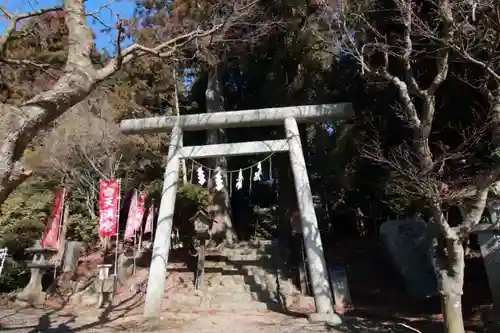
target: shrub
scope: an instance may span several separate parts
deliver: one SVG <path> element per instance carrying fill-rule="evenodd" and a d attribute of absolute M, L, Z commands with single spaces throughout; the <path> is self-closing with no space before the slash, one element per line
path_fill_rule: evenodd
<path fill-rule="evenodd" d="M 69 240 L 80 241 L 86 244 L 89 244 L 96 240 L 98 236 L 98 224 L 97 217 L 91 217 L 81 214 L 72 214 L 69 219 L 66 237 Z"/>
<path fill-rule="evenodd" d="M 188 183 L 183 185 L 179 187 L 177 192 L 176 209 L 181 210 L 180 211 L 194 214 L 198 209 L 205 208 L 209 203 L 209 194 L 207 189 L 202 187 L 198 185 Z"/>
<path fill-rule="evenodd" d="M 29 270 L 22 265 L 15 264 L 11 262 L 6 261 L 3 268 L 2 273 L 0 277 L 0 289 L 1 293 L 8 293 L 16 290 L 22 288 L 27 285 L 30 277 Z"/>

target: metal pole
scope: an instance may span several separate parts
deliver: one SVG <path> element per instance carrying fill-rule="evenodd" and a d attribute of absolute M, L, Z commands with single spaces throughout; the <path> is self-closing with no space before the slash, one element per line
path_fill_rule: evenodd
<path fill-rule="evenodd" d="M 63 196 L 61 204 L 61 215 L 59 221 L 58 230 L 57 241 L 57 245 L 58 251 L 56 259 L 58 261 L 62 259 L 60 256 L 61 252 L 60 246 L 61 242 L 60 238 L 61 234 L 62 227 L 63 225 L 66 212 L 66 197 L 67 191 L 65 187 L 63 190 Z M 56 262 L 54 267 L 53 278 L 54 284 L 56 280 L 58 262 Z M 62 250 L 63 252 L 62 253 L 64 254 L 64 250 Z"/>
<path fill-rule="evenodd" d="M 118 271 L 117 273 L 118 267 L 118 257 L 119 237 L 119 226 L 120 218 L 121 190 L 121 179 L 117 179 L 118 185 L 118 192 L 117 213 L 116 233 L 115 254 L 114 266 L 115 282 L 115 288 L 114 288 L 116 291 L 116 282 L 118 275 Z"/>
<path fill-rule="evenodd" d="M 63 188 L 63 196 L 61 204 L 61 214 L 58 227 L 57 244 L 58 248 L 60 244 L 60 240 L 61 232 L 64 221 L 66 198 L 67 192 L 66 188 Z"/>
<path fill-rule="evenodd" d="M 133 235 L 133 270 L 132 275 L 135 275 L 136 271 L 136 243 L 137 245 L 136 236 L 136 230 L 134 226 Z M 139 201 L 138 201 L 140 193 L 138 190 L 134 190 L 136 191 L 135 200 L 135 205 L 136 211 L 133 213 L 137 214 L 137 210 Z M 134 222 L 136 217 L 137 216 L 134 216 Z"/>
<path fill-rule="evenodd" d="M 142 245 L 143 231 L 143 227 L 142 223 L 144 219 L 146 211 L 145 210 L 146 205 L 145 204 L 146 201 L 144 199 L 142 210 L 143 208 L 143 212 L 140 223 L 139 232 L 138 250 L 141 251 L 142 249 Z"/>
<path fill-rule="evenodd" d="M 317 313 L 326 314 L 334 313 L 333 308 L 334 301 L 329 284 L 329 278 L 326 264 L 316 215 L 304 156 L 300 139 L 298 126 L 295 118 L 287 118 L 284 123 L 287 137 L 289 144 L 290 161 L 297 195 L 298 207 L 299 207 L 304 245 L 306 250 L 307 260 Z"/>
<path fill-rule="evenodd" d="M 154 238 L 154 219 L 155 211 L 154 200 L 153 198 L 152 205 L 153 209 L 152 210 L 153 217 L 151 223 L 151 245 L 153 244 Z"/>
<path fill-rule="evenodd" d="M 164 178 L 163 190 L 158 217 L 157 234 L 155 238 L 149 275 L 144 310 L 144 317 L 160 317 L 162 310 L 162 301 L 164 294 L 165 282 L 167 275 L 167 268 L 169 251 L 170 247 L 172 226 L 179 175 L 180 164 L 178 151 L 182 134 L 182 130 L 179 126 L 175 126 L 172 131 L 170 139 L 170 145 L 167 157 L 167 163 Z"/>
<path fill-rule="evenodd" d="M 134 237 L 133 248 L 133 268 L 132 275 L 135 275 L 136 271 L 136 233 L 134 229 L 133 239 Z"/>

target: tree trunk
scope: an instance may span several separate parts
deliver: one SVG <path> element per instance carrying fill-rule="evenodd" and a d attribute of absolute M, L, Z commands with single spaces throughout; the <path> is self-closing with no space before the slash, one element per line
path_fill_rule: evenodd
<path fill-rule="evenodd" d="M 461 295 L 442 295 L 442 302 L 443 316 L 445 327 L 445 332 L 450 333 L 461 333 L 465 332 L 463 321 L 462 310 Z"/>
<path fill-rule="evenodd" d="M 30 143 L 40 130 L 44 129 L 53 121 L 74 105 L 85 99 L 94 88 L 95 80 L 86 73 L 79 72 L 73 73 L 74 69 L 68 69 L 69 73 L 60 78 L 54 87 L 50 90 L 40 94 L 18 107 L 10 105 L 0 105 L 2 116 L 1 123 L 5 134 L 3 140 L 0 144 L 0 206 L 11 193 L 31 175 L 31 171 L 26 169 L 22 164 L 21 160 L 24 152 Z"/>
<path fill-rule="evenodd" d="M 214 214 L 214 219 L 220 223 L 223 223 L 225 228 L 225 239 L 227 243 L 232 244 L 238 239 L 232 225 L 230 205 L 230 200 L 228 188 L 229 184 L 227 174 L 227 161 L 226 157 L 219 157 L 210 162 L 210 167 L 223 174 L 224 188 L 220 192 L 215 190 L 213 181 L 209 178 L 209 186 L 211 194 L 211 203 Z M 207 86 L 205 94 L 206 98 L 206 105 L 208 113 L 220 112 L 224 111 L 224 105 L 223 94 L 221 85 L 218 65 L 214 65 L 209 69 Z M 225 131 L 224 129 L 207 131 L 207 144 L 217 144 L 227 142 Z"/>
<path fill-rule="evenodd" d="M 461 298 L 463 293 L 463 289 L 465 262 L 465 257 L 462 239 L 458 233 L 451 228 L 443 212 L 440 202 L 436 198 L 430 202 L 430 206 L 433 220 L 431 225 L 433 236 L 431 247 L 431 257 L 437 279 L 437 285 L 441 298 L 443 317 L 446 333 L 465 333 L 463 321 Z M 477 215 L 475 210 L 471 210 L 469 214 Z"/>
<path fill-rule="evenodd" d="M 462 301 L 464 274 L 465 262 L 464 249 L 461 241 L 457 240 L 450 240 L 446 246 L 446 265 L 447 269 L 438 273 L 438 285 L 440 286 L 439 290 L 441 294 L 441 300 L 444 324 L 446 333 L 463 333 L 465 332 L 463 320 L 462 307 Z"/>
<path fill-rule="evenodd" d="M 438 285 L 440 286 L 439 291 L 441 294 L 441 300 L 444 324 L 446 333 L 463 333 L 465 332 L 463 320 L 462 307 L 462 302 L 463 286 L 465 262 L 464 259 L 464 250 L 461 242 L 453 241 L 451 245 L 446 246 L 447 254 L 447 270 L 438 272 Z"/>
<path fill-rule="evenodd" d="M 434 255 L 434 260 L 439 262 L 435 267 L 438 285 L 438 291 L 441 296 L 441 302 L 444 324 L 446 333 L 465 333 L 462 310 L 462 300 L 465 263 L 464 258 L 464 250 L 461 242 L 455 241 L 449 241 L 447 247 L 443 244 L 435 245 L 435 252 L 440 253 Z"/>
<path fill-rule="evenodd" d="M 0 130 L 4 133 L 3 140 L 0 144 L 0 206 L 11 193 L 30 176 L 31 172 L 22 165 L 22 157 L 29 144 L 37 134 L 71 107 L 85 99 L 95 87 L 97 82 L 97 74 L 91 62 L 90 55 L 92 44 L 87 41 L 92 41 L 92 33 L 85 20 L 83 0 L 64 0 L 65 19 L 68 30 L 68 40 L 69 48 L 67 60 L 63 75 L 57 81 L 52 88 L 39 94 L 18 106 L 9 105 L 0 103 L 1 125 Z M 9 35 L 12 31 L 7 32 L 7 39 Z"/>

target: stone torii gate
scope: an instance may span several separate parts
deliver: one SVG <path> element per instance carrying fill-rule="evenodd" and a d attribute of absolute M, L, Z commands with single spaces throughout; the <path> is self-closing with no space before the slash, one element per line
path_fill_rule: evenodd
<path fill-rule="evenodd" d="M 167 132 L 171 133 L 161 201 L 149 275 L 144 311 L 146 317 L 159 317 L 162 310 L 161 305 L 167 273 L 167 267 L 174 210 L 181 159 L 186 157 L 195 159 L 289 151 L 291 166 L 293 174 L 308 265 L 317 312 L 316 318 L 326 320 L 330 317 L 335 316 L 333 308 L 334 302 L 329 284 L 328 274 L 309 181 L 298 128 L 298 122 L 311 122 L 325 120 L 340 120 L 352 118 L 353 113 L 351 103 L 286 107 L 189 115 L 156 117 L 139 119 L 128 119 L 121 122 L 120 127 L 124 134 L 141 134 Z M 183 147 L 183 131 L 195 131 L 225 128 L 270 126 L 284 124 L 287 138 L 280 140 L 276 140 Z"/>

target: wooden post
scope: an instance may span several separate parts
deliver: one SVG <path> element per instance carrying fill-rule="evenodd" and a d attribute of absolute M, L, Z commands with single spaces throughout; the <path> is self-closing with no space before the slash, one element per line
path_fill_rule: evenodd
<path fill-rule="evenodd" d="M 289 146 L 290 161 L 295 185 L 303 235 L 311 281 L 316 307 L 317 313 L 324 314 L 329 314 L 334 313 L 333 306 L 334 302 L 329 283 L 329 278 L 323 251 L 321 238 L 316 217 L 308 175 L 297 123 L 295 118 L 287 118 L 284 123 Z"/>
<path fill-rule="evenodd" d="M 204 283 L 204 274 L 205 254 L 205 250 L 207 242 L 207 240 L 203 239 L 202 239 L 198 248 L 198 259 L 196 271 L 195 282 L 195 289 L 198 290 L 203 287 Z"/>
<path fill-rule="evenodd" d="M 172 131 L 170 139 L 170 146 L 168 151 L 166 168 L 164 178 L 163 190 L 158 217 L 156 232 L 148 281 L 144 310 L 144 317 L 157 317 L 161 315 L 162 307 L 162 300 L 164 293 L 165 282 L 167 275 L 167 269 L 168 257 L 170 246 L 172 226 L 178 181 L 179 177 L 180 162 L 178 153 L 182 131 L 181 127 L 175 126 Z"/>
<path fill-rule="evenodd" d="M 141 223 L 141 228 L 139 230 L 139 234 L 138 249 L 140 252 L 142 249 L 142 240 L 143 236 L 142 225 Z"/>
<path fill-rule="evenodd" d="M 109 250 L 110 239 L 109 236 L 104 236 L 103 238 L 102 236 L 103 250 L 104 256 L 105 258 Z"/>
<path fill-rule="evenodd" d="M 303 242 L 301 240 L 300 245 L 300 249 L 301 259 L 299 265 L 299 278 L 301 291 L 303 295 L 309 296 L 311 295 L 309 286 L 309 282 L 307 266 L 307 258 Z"/>

